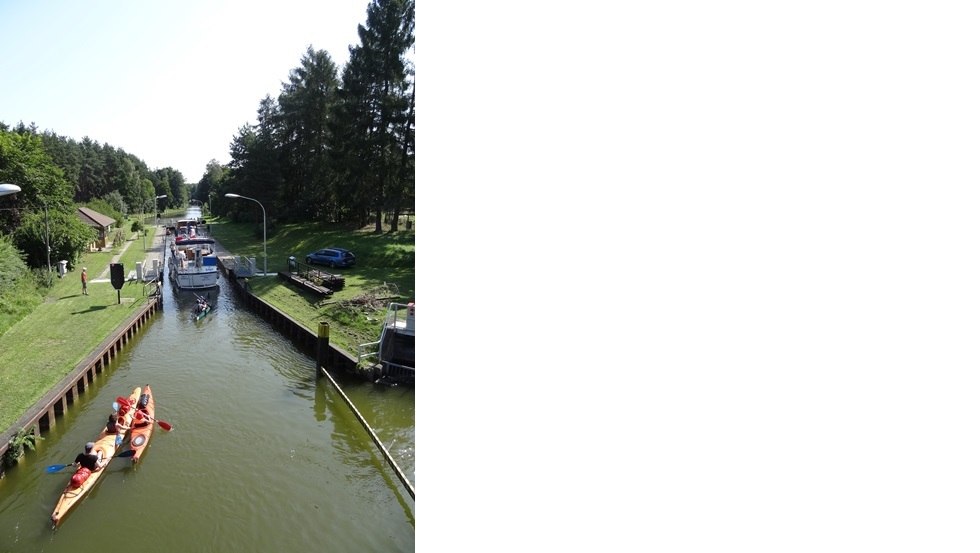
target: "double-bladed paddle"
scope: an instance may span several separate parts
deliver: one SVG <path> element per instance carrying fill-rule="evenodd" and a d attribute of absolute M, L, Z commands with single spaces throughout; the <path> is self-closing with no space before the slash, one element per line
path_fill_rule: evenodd
<path fill-rule="evenodd" d="M 58 464 L 49 466 L 45 469 L 47 473 L 55 473 L 60 471 L 67 467 L 73 466 L 75 463 L 70 463 L 66 464 Z M 113 458 L 126 458 L 134 456 L 136 451 L 134 450 L 128 450 L 126 451 L 114 456 Z"/>
<path fill-rule="evenodd" d="M 158 420 L 148 415 L 143 415 L 149 420 L 155 422 L 162 428 L 168 432 L 172 430 L 172 425 L 166 421 Z M 112 406 L 115 411 L 118 411 L 119 406 L 117 402 L 114 402 Z"/>

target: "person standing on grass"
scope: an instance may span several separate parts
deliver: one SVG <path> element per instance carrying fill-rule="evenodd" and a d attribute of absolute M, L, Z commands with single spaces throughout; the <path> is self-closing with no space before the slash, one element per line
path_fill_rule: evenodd
<path fill-rule="evenodd" d="M 87 276 L 87 268 L 83 267 L 81 274 L 81 278 L 82 290 L 83 295 L 88 295 L 87 286 L 88 277 Z"/>

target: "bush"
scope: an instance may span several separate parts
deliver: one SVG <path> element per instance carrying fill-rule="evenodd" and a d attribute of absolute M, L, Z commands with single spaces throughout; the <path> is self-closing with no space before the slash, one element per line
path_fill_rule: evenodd
<path fill-rule="evenodd" d="M 7 451 L 3 454 L 2 465 L 4 468 L 14 466 L 26 450 L 34 451 L 36 447 L 36 440 L 44 438 L 34 434 L 33 426 L 29 431 L 23 428 L 16 434 L 9 439 Z"/>

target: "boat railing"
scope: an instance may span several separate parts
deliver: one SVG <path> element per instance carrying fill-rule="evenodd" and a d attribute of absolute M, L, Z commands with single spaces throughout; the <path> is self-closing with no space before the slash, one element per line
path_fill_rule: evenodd
<path fill-rule="evenodd" d="M 382 357 L 390 357 L 390 351 L 384 355 L 382 349 L 387 341 L 389 332 L 397 333 L 401 331 L 409 330 L 414 336 L 414 324 L 409 326 L 408 317 L 414 310 L 414 304 L 389 303 L 379 340 L 358 345 L 357 358 L 358 366 L 361 366 L 363 360 L 375 363 L 382 362 L 391 362 Z"/>
<path fill-rule="evenodd" d="M 410 307 L 414 307 L 408 304 L 396 303 L 390 303 L 388 307 L 384 324 L 385 328 L 405 328 L 407 325 L 407 321 Z M 399 327 L 399 322 L 403 324 Z M 405 315 L 400 316 L 401 312 Z"/>

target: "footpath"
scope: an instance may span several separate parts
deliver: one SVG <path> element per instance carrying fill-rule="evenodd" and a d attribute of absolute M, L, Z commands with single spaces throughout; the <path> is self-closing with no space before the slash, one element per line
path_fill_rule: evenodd
<path fill-rule="evenodd" d="M 148 232 L 146 238 L 149 242 L 146 250 L 148 258 L 154 252 L 159 252 L 161 255 L 161 264 L 163 261 L 166 233 L 166 227 L 159 225 L 154 225 L 150 228 L 154 231 L 151 237 Z M 102 282 L 109 282 L 110 265 L 119 261 L 131 244 L 138 243 L 142 244 L 142 236 L 140 240 L 127 240 L 116 255 L 114 255 L 110 262 L 96 278 L 89 280 L 93 283 Z M 145 259 L 144 261 L 144 268 L 146 266 Z M 165 268 L 161 266 L 161 269 L 165 270 Z"/>

